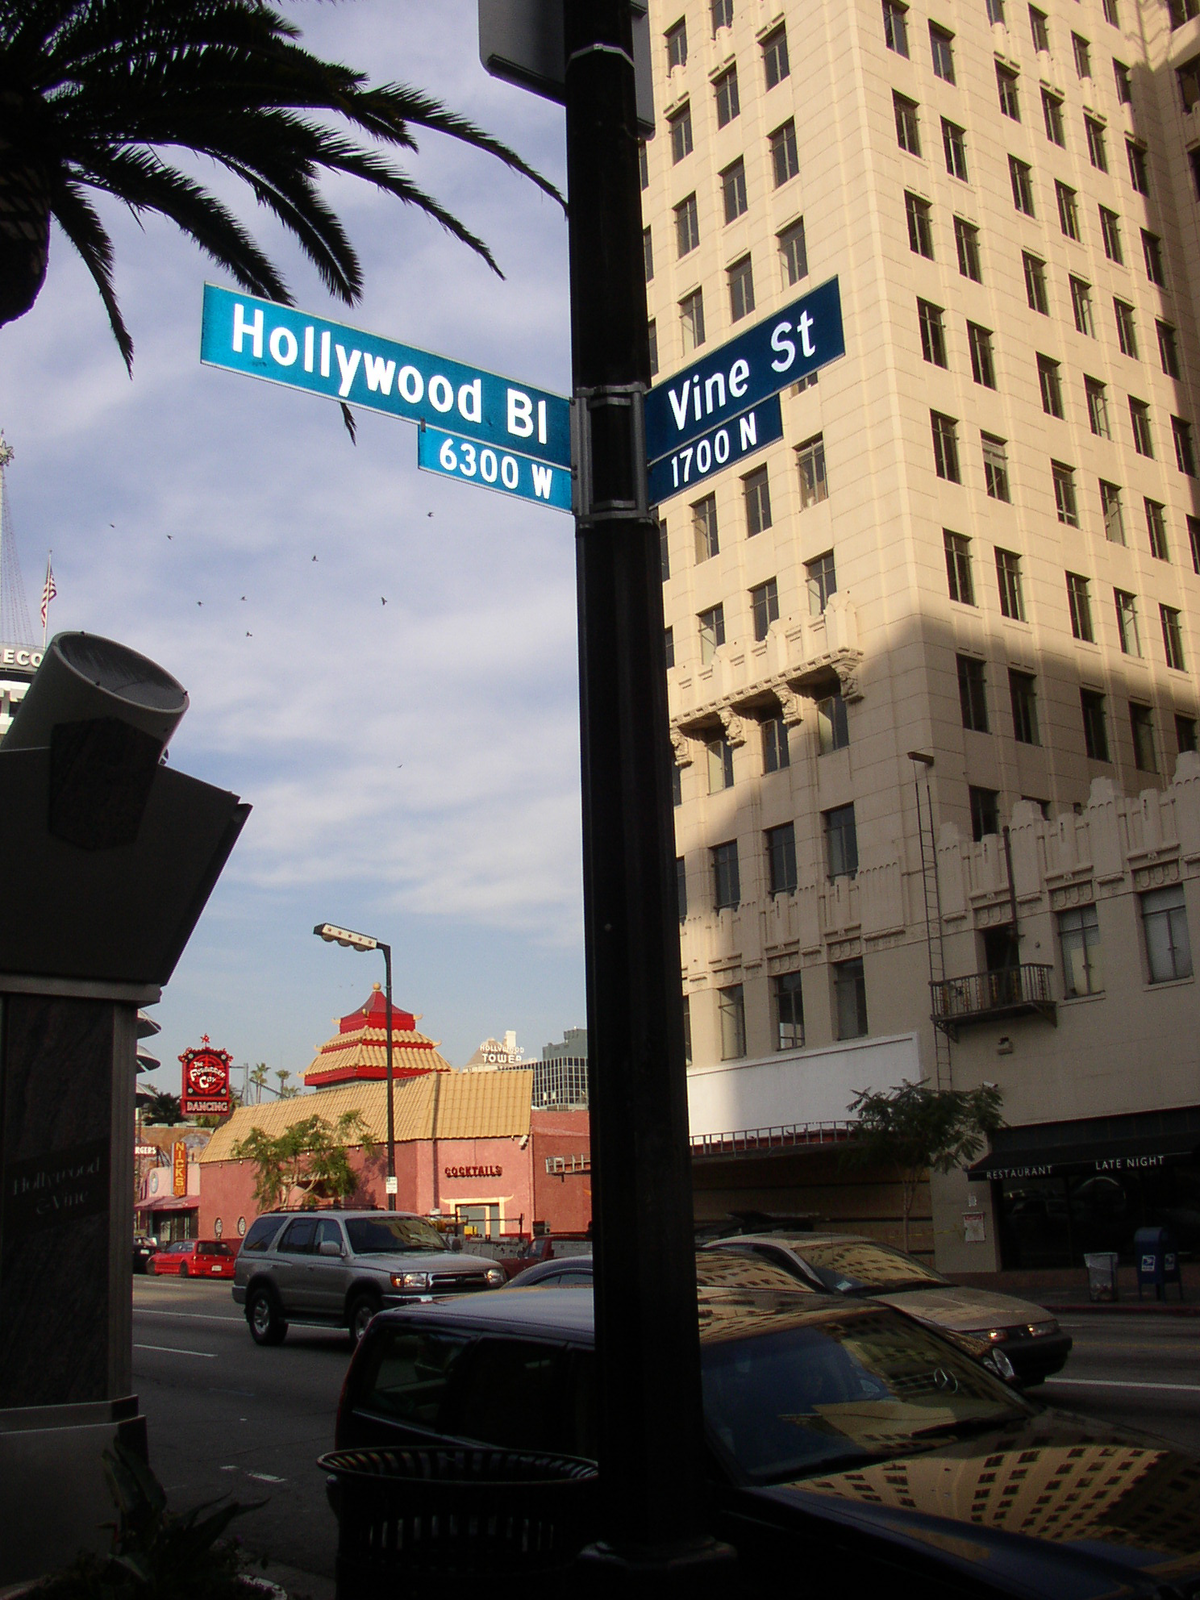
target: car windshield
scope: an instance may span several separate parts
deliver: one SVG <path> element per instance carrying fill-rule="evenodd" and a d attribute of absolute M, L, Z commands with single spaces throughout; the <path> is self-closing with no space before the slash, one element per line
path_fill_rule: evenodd
<path fill-rule="evenodd" d="M 1031 1414 L 1032 1408 L 982 1367 L 937 1336 L 884 1308 L 853 1310 L 815 1322 L 782 1312 L 752 1337 L 706 1340 L 701 1349 L 705 1421 L 711 1440 L 735 1477 L 751 1483 L 783 1482 L 857 1461 L 889 1458 L 931 1448 L 937 1438 L 986 1431 Z"/>
<path fill-rule="evenodd" d="M 230 1245 L 216 1240 L 201 1242 L 197 1247 L 198 1253 L 210 1256 L 228 1256 L 234 1253 Z"/>
<path fill-rule="evenodd" d="M 849 1294 L 935 1288 L 944 1286 L 946 1281 L 936 1272 L 903 1253 L 872 1241 L 847 1239 L 818 1242 L 799 1241 L 794 1248 L 827 1289 L 838 1293 Z"/>
<path fill-rule="evenodd" d="M 351 1248 L 356 1255 L 421 1251 L 426 1252 L 442 1252 L 446 1247 L 440 1235 L 432 1225 L 419 1218 L 397 1216 L 351 1219 L 345 1224 Z"/>

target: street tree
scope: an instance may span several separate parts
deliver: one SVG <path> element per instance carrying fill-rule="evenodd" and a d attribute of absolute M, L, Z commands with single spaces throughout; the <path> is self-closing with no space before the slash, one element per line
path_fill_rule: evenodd
<path fill-rule="evenodd" d="M 255 1103 L 261 1103 L 263 1088 L 268 1085 L 269 1069 L 265 1062 L 258 1062 L 249 1074 L 249 1084 L 255 1091 L 253 1098 Z"/>
<path fill-rule="evenodd" d="M 1002 1093 L 996 1085 L 986 1084 L 973 1090 L 938 1089 L 905 1081 L 899 1087 L 884 1091 L 860 1090 L 848 1109 L 858 1125 L 843 1154 L 847 1164 L 892 1166 L 900 1170 L 902 1189 L 903 1248 L 908 1251 L 910 1218 L 920 1183 L 929 1171 L 944 1173 L 966 1166 L 983 1147 L 987 1137 L 1002 1125 Z"/>
<path fill-rule="evenodd" d="M 271 1135 L 256 1127 L 235 1144 L 230 1153 L 233 1159 L 253 1161 L 257 1170 L 254 1197 L 263 1209 L 296 1203 L 295 1196 L 302 1207 L 315 1207 L 320 1200 L 344 1201 L 353 1194 L 360 1178 L 350 1163 L 349 1146 L 361 1146 L 368 1156 L 374 1153 L 365 1122 L 359 1110 L 344 1111 L 333 1124 L 318 1114 L 297 1121 L 278 1135 Z"/>
<path fill-rule="evenodd" d="M 152 1093 L 144 1103 L 144 1120 L 152 1125 L 171 1126 L 182 1123 L 184 1119 L 179 1096 L 160 1090 Z"/>
<path fill-rule="evenodd" d="M 155 211 L 170 219 L 246 291 L 286 304 L 294 303 L 280 271 L 225 202 L 173 162 L 179 150 L 207 158 L 243 182 L 299 245 L 333 297 L 356 304 L 363 288 L 360 263 L 341 222 L 318 186 L 323 175 L 352 175 L 428 215 L 500 272 L 486 244 L 384 153 L 417 148 L 415 129 L 432 129 L 492 155 L 558 199 L 557 191 L 507 146 L 420 90 L 397 82 L 371 87 L 365 73 L 317 57 L 299 45 L 300 29 L 263 0 L 0 0 L 0 326 L 22 316 L 35 302 L 47 275 L 52 218 L 82 258 L 98 289 L 121 353 L 131 369 L 133 345 L 113 288 L 113 243 L 92 200 L 97 193 L 114 197 L 139 217 Z"/>
<path fill-rule="evenodd" d="M 275 1075 L 279 1081 L 278 1098 L 283 1099 L 293 1098 L 299 1094 L 299 1087 L 289 1085 L 288 1081 L 292 1075 L 288 1069 L 276 1069 Z"/>

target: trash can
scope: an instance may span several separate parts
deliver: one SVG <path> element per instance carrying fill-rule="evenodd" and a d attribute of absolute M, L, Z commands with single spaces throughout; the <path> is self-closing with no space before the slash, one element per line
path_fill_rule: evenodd
<path fill-rule="evenodd" d="M 1182 1282 L 1177 1251 L 1172 1237 L 1166 1228 L 1148 1227 L 1137 1230 L 1134 1235 L 1134 1247 L 1139 1299 L 1142 1299 L 1143 1286 L 1154 1286 L 1156 1299 L 1163 1299 L 1166 1284 L 1173 1283 L 1178 1286 L 1182 1300 Z"/>
<path fill-rule="evenodd" d="M 1084 1261 L 1088 1276 L 1089 1299 L 1094 1302 L 1115 1302 L 1118 1298 L 1117 1270 L 1119 1256 L 1114 1252 L 1097 1252 L 1084 1254 Z"/>
<path fill-rule="evenodd" d="M 332 1475 L 330 1497 L 340 1522 L 336 1568 L 338 1600 L 396 1600 L 407 1593 L 428 1595 L 430 1579 L 451 1574 L 493 1579 L 499 1574 L 565 1574 L 582 1547 L 597 1536 L 598 1480 L 594 1465 L 571 1457 L 483 1448 L 420 1447 L 337 1451 L 320 1457 L 318 1465 Z"/>

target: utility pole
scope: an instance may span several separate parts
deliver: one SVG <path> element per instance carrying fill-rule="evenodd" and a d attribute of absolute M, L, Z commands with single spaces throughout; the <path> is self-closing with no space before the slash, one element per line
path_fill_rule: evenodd
<path fill-rule="evenodd" d="M 703 1534 L 705 1491 L 691 1179 L 683 1036 L 659 536 L 648 502 L 642 405 L 649 372 L 630 0 L 564 0 L 567 140 L 581 701 L 585 935 L 588 1003 L 600 1476 L 605 1542 L 584 1552 L 583 1568 L 606 1593 L 619 1581 L 627 1593 L 698 1596 L 731 1579 L 732 1552 Z"/>

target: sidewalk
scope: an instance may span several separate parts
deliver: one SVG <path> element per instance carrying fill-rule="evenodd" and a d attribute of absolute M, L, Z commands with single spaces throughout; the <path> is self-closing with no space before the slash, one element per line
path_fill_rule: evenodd
<path fill-rule="evenodd" d="M 1200 1317 L 1200 1263 L 1182 1263 L 1183 1300 L 1176 1285 L 1166 1286 L 1163 1301 L 1155 1299 L 1153 1290 L 1147 1288 L 1139 1301 L 1135 1269 L 1131 1266 L 1118 1267 L 1118 1299 L 1114 1302 L 1094 1302 L 1089 1298 L 1086 1268 L 1028 1270 L 992 1273 L 956 1273 L 953 1281 L 965 1286 L 984 1288 L 1030 1300 L 1059 1311 L 1097 1313 L 1128 1312 L 1162 1316 Z"/>

